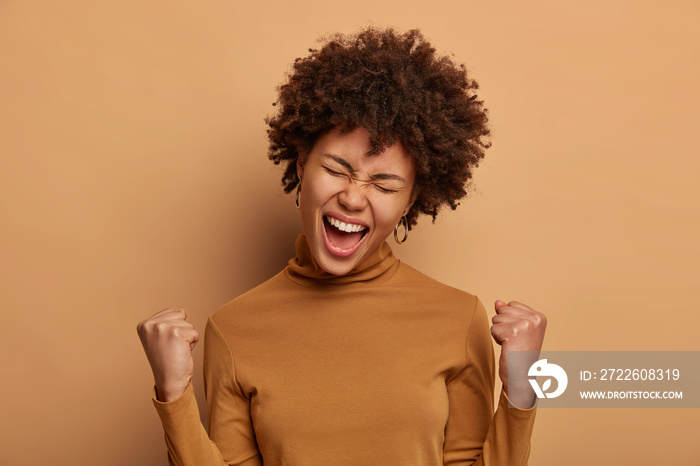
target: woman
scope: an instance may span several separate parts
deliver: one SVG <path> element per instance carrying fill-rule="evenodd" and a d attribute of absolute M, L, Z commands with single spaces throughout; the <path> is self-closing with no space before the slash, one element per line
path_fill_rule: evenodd
<path fill-rule="evenodd" d="M 439 57 L 416 29 L 405 34 L 369 28 L 353 36 L 334 36 L 324 47 L 297 61 L 287 83 L 280 87 L 278 114 L 268 119 L 271 160 L 286 165 L 283 180 L 287 193 L 296 189 L 295 202 L 300 211 L 304 233 L 296 241 L 297 256 L 278 275 L 221 307 L 209 317 L 205 332 L 204 367 L 209 433 L 202 427 L 191 383 L 193 364 L 190 352 L 200 337 L 182 310 L 165 309 L 139 324 L 138 330 L 156 380 L 152 398 L 163 423 L 171 465 L 428 465 L 451 464 L 526 465 L 535 413 L 534 395 L 526 378 L 527 367 L 507 370 L 507 351 L 520 350 L 540 352 L 546 324 L 545 316 L 521 303 L 496 301 L 496 312 L 490 332 L 486 310 L 477 296 L 443 285 L 395 259 L 386 240 L 391 234 L 401 244 L 421 213 L 434 217 L 445 203 L 454 209 L 488 144 L 483 139 L 489 135 L 486 111 L 473 93 L 478 85 L 448 58 Z M 495 415 L 493 403 L 495 369 L 491 334 L 502 347 L 499 374 L 504 385 Z"/>

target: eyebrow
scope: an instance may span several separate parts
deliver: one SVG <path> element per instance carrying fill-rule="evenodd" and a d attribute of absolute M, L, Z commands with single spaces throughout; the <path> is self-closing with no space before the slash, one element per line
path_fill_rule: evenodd
<path fill-rule="evenodd" d="M 347 169 L 353 174 L 356 173 L 355 169 L 349 162 L 342 158 L 336 155 L 325 153 L 324 157 L 332 159 Z M 396 180 L 401 182 L 405 182 L 404 178 L 401 177 L 395 174 L 379 173 L 370 176 L 370 180 L 374 180 L 378 179 L 383 180 Z"/>

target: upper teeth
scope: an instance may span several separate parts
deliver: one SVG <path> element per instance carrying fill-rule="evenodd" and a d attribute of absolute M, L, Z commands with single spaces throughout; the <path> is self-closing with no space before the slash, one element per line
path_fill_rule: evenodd
<path fill-rule="evenodd" d="M 332 217 L 326 216 L 327 220 L 335 227 L 342 231 L 349 232 L 356 232 L 361 231 L 367 228 L 365 226 L 357 224 L 346 223 Z"/>

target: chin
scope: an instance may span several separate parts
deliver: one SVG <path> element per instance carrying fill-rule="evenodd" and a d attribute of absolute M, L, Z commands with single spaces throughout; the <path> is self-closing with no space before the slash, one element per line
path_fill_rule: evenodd
<path fill-rule="evenodd" d="M 348 244 L 344 249 L 335 244 L 331 237 L 337 242 L 339 241 L 339 235 L 344 235 L 322 218 L 318 223 L 317 231 L 312 240 L 314 243 L 312 250 L 316 261 L 320 268 L 332 275 L 341 276 L 350 272 L 360 264 L 366 255 L 367 249 L 370 245 L 373 233 L 372 229 L 368 228 L 361 234 L 359 241 L 352 245 Z M 361 233 L 354 233 L 350 235 L 358 235 Z"/>
<path fill-rule="evenodd" d="M 359 261 L 353 259 L 353 257 L 341 258 L 334 256 L 327 251 L 321 250 L 315 257 L 315 259 L 321 269 L 330 274 L 338 276 L 346 275 L 359 265 Z M 322 249 L 326 246 L 320 245 Z M 360 251 L 356 251 L 356 253 L 360 253 Z"/>

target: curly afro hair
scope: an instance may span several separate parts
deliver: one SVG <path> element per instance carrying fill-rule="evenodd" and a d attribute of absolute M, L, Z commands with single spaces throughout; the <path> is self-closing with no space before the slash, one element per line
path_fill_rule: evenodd
<path fill-rule="evenodd" d="M 276 164 L 283 163 L 285 170 L 282 180 L 285 192 L 290 192 L 300 183 L 295 168 L 300 155 L 303 161 L 321 135 L 337 126 L 344 132 L 362 126 L 369 132 L 372 149 L 367 156 L 379 153 L 399 139 L 413 160 L 416 173 L 414 188 L 417 197 L 407 217 L 409 227 L 416 225 L 419 213 L 431 215 L 434 222 L 440 208 L 447 203 L 453 210 L 467 193 L 465 189 L 486 148 L 490 147 L 487 111 L 475 93 L 478 83 L 468 77 L 465 65 L 456 65 L 449 57 L 437 55 L 435 50 L 417 28 L 400 35 L 393 28 L 381 29 L 370 27 L 352 35 L 335 34 L 319 49 L 309 49 L 310 56 L 296 59 L 286 82 L 278 88 L 277 113 L 266 118 L 270 143 L 268 156 Z"/>

